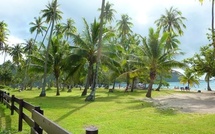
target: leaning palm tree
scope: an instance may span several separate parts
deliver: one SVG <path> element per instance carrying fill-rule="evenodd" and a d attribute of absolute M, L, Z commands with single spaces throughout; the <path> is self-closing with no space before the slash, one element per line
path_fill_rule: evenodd
<path fill-rule="evenodd" d="M 57 4 L 57 0 L 54 0 L 54 2 L 53 0 L 51 4 L 50 2 L 47 6 L 46 5 L 47 9 L 42 10 L 43 15 L 41 16 L 44 18 L 46 18 L 46 22 L 49 23 L 49 27 L 51 27 L 49 38 L 47 46 L 46 55 L 44 67 L 44 74 L 43 83 L 42 90 L 40 96 L 46 96 L 45 89 L 46 85 L 47 69 L 48 54 L 49 50 L 52 37 L 54 27 L 55 23 L 55 21 L 57 21 L 61 19 L 62 18 L 61 16 L 62 12 L 59 10 L 58 9 L 59 5 Z M 47 31 L 48 33 L 48 30 Z"/>
<path fill-rule="evenodd" d="M 151 97 L 151 93 L 154 81 L 156 78 L 157 74 L 163 70 L 169 70 L 173 67 L 182 67 L 185 65 L 182 63 L 174 60 L 173 57 L 175 54 L 175 52 L 171 50 L 166 51 L 163 51 L 168 35 L 165 32 L 160 38 L 159 31 L 154 31 L 154 29 L 152 28 L 150 28 L 148 38 L 143 38 L 142 43 L 143 41 L 143 46 L 140 47 L 141 52 L 144 57 L 144 61 L 143 61 L 145 65 L 144 69 L 147 70 L 148 70 L 150 81 L 148 88 L 148 93 L 147 91 L 146 97 Z"/>

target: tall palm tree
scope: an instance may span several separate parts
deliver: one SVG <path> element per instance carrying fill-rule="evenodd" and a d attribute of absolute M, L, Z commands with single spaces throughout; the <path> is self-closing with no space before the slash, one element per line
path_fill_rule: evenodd
<path fill-rule="evenodd" d="M 10 48 L 8 44 L 5 44 L 3 50 L 2 54 L 4 54 L 4 59 L 3 64 L 5 62 L 7 55 L 10 51 Z"/>
<path fill-rule="evenodd" d="M 9 33 L 9 30 L 7 28 L 7 24 L 3 21 L 1 21 L 0 24 L 0 50 L 2 50 L 7 41 Z"/>
<path fill-rule="evenodd" d="M 73 40 L 77 48 L 75 48 L 74 53 L 75 54 L 80 56 L 84 58 L 88 63 L 88 69 L 87 78 L 84 90 L 82 93 L 82 96 L 84 96 L 87 94 L 87 90 L 89 87 L 89 85 L 92 85 L 93 75 L 93 66 L 96 62 L 96 56 L 97 50 L 96 46 L 98 45 L 100 23 L 96 22 L 96 20 L 89 26 L 85 19 L 83 19 L 84 21 L 85 26 L 85 30 L 84 30 L 82 35 L 81 36 L 79 35 L 73 34 Z"/>
<path fill-rule="evenodd" d="M 108 2 L 107 2 L 104 7 L 104 14 L 103 18 L 106 24 L 107 22 L 111 23 L 115 18 L 114 13 L 117 13 L 115 12 L 117 11 L 112 8 L 113 4 L 112 4 Z M 101 8 L 97 9 L 100 11 L 101 11 Z M 101 19 L 101 14 L 100 17 Z"/>
<path fill-rule="evenodd" d="M 31 29 L 30 27 L 30 32 L 31 34 L 35 32 L 36 30 L 36 36 L 35 34 L 34 42 L 36 42 L 37 36 L 40 34 L 42 34 L 43 37 L 43 32 L 45 32 L 47 28 L 47 27 L 42 24 L 44 24 L 44 20 L 43 22 L 42 17 L 38 17 L 37 19 L 36 17 L 34 18 L 35 22 L 30 22 L 30 25 L 32 25 Z"/>
<path fill-rule="evenodd" d="M 163 32 L 168 32 L 176 34 L 183 35 L 183 31 L 182 28 L 186 28 L 186 25 L 182 22 L 187 19 L 186 18 L 182 16 L 182 12 L 180 11 L 176 8 L 171 7 L 168 11 L 167 8 L 165 12 L 166 14 L 161 15 L 161 16 L 157 21 L 156 19 L 155 23 L 161 31 L 162 28 L 163 30 Z"/>
<path fill-rule="evenodd" d="M 17 65 L 18 69 L 20 67 L 20 63 L 23 59 L 22 60 L 23 56 L 23 49 L 22 44 L 18 44 L 14 45 L 13 47 L 11 47 L 10 51 L 11 49 L 10 54 L 12 57 L 13 62 Z"/>
<path fill-rule="evenodd" d="M 68 20 L 67 18 L 67 23 L 63 23 L 62 29 L 63 27 L 63 32 L 67 40 L 69 40 L 67 39 L 72 36 L 70 35 L 77 32 L 76 26 L 75 28 L 74 23 L 75 25 L 74 19 L 73 21 L 70 17 Z"/>
<path fill-rule="evenodd" d="M 61 39 L 63 38 L 54 37 L 53 36 L 51 43 L 51 45 L 49 53 L 49 62 L 52 64 L 50 64 L 52 67 L 53 73 L 55 77 L 57 90 L 56 94 L 57 96 L 60 95 L 59 86 L 59 78 L 61 74 L 61 69 L 63 65 L 64 57 L 65 59 L 68 54 L 68 51 L 67 51 L 69 47 L 68 48 L 69 44 L 68 45 L 67 41 Z"/>
<path fill-rule="evenodd" d="M 129 70 L 129 62 L 128 64 L 129 58 L 129 54 L 130 44 L 128 38 L 129 40 L 132 33 L 131 27 L 133 26 L 132 22 L 130 22 L 131 18 L 128 15 L 124 14 L 121 16 L 121 21 L 120 19 L 117 23 L 117 27 L 120 40 L 120 44 L 121 44 L 123 48 L 125 53 L 126 53 L 125 57 L 124 57 L 126 61 L 126 65 L 125 67 L 126 71 L 124 72 L 129 72 L 130 68 Z M 128 89 L 129 83 L 129 73 L 126 73 L 127 85 L 126 89 Z"/>
<path fill-rule="evenodd" d="M 150 28 L 148 38 L 143 38 L 142 43 L 143 41 L 143 46 L 140 47 L 142 54 L 145 58 L 144 57 L 145 70 L 147 69 L 149 74 L 150 82 L 148 87 L 148 91 L 146 95 L 146 97 L 151 97 L 151 93 L 154 81 L 156 79 L 156 75 L 163 70 L 169 70 L 173 67 L 183 67 L 184 65 L 183 63 L 173 60 L 172 57 L 174 56 L 175 52 L 171 50 L 169 50 L 165 52 L 163 51 L 164 49 L 165 43 L 168 36 L 168 35 L 164 33 L 160 38 L 159 31 L 154 31 L 154 29 L 152 28 Z"/>
<path fill-rule="evenodd" d="M 95 76 L 94 74 L 92 89 L 90 95 L 86 97 L 88 98 L 84 99 L 87 101 L 94 101 L 95 99 L 96 86 L 98 77 L 99 66 L 100 62 L 102 44 L 103 36 L 103 24 L 104 12 L 105 0 L 102 0 L 101 13 L 99 29 L 99 35 L 97 49 L 96 65 Z"/>
<path fill-rule="evenodd" d="M 47 69 L 48 54 L 51 41 L 54 27 L 55 23 L 55 21 L 57 21 L 63 18 L 61 16 L 62 13 L 58 8 L 59 5 L 57 4 L 57 0 L 54 0 L 54 2 L 53 0 L 51 4 L 50 2 L 47 6 L 46 5 L 47 9 L 42 10 L 43 15 L 41 16 L 44 18 L 46 18 L 46 22 L 50 24 L 48 25 L 52 27 L 51 28 L 48 42 L 47 46 L 46 55 L 44 67 L 44 74 L 43 83 L 42 90 L 40 96 L 43 97 L 41 96 L 46 96 L 45 89 L 46 85 Z"/>

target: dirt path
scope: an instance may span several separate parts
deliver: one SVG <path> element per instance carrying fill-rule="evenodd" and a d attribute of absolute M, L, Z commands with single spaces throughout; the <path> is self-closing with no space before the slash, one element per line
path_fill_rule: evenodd
<path fill-rule="evenodd" d="M 213 92 L 206 92 L 198 93 L 195 92 L 191 93 L 177 93 L 171 94 L 167 96 L 154 98 L 150 98 L 145 99 L 145 101 L 152 102 L 157 106 L 160 107 L 175 108 L 179 110 L 179 111 L 193 113 L 193 112 L 198 113 L 211 113 L 211 114 L 215 113 L 215 93 Z"/>

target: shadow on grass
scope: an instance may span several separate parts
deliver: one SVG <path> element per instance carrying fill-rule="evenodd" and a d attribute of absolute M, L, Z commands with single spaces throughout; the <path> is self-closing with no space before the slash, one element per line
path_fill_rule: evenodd
<path fill-rule="evenodd" d="M 8 114 L 10 114 L 9 110 L 8 113 L 5 113 L 5 109 L 7 109 L 3 107 L 5 106 L 1 104 L 3 106 L 0 106 L 0 134 L 2 133 L 6 133 L 10 131 L 11 129 L 11 116 Z"/>
<path fill-rule="evenodd" d="M 85 103 L 85 104 L 70 111 L 59 118 L 54 121 L 57 122 L 58 122 L 64 119 L 73 113 L 85 107 L 91 103 L 89 102 Z"/>

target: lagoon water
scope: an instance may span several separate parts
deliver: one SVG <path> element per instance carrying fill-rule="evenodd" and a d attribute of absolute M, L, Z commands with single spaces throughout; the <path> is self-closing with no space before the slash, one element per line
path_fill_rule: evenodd
<path fill-rule="evenodd" d="M 207 90 L 207 83 L 204 81 L 199 81 L 200 84 L 199 85 L 195 85 L 192 87 L 190 87 L 190 89 L 195 91 L 200 90 Z M 180 87 L 178 88 L 183 87 L 187 86 L 187 84 L 184 85 L 179 82 L 167 82 L 169 83 L 169 87 L 161 87 L 163 88 L 174 89 L 174 87 Z M 215 90 L 215 81 L 213 80 L 211 81 L 210 82 L 210 86 L 212 90 Z M 156 84 L 155 87 L 157 86 Z"/>
<path fill-rule="evenodd" d="M 200 90 L 204 91 L 205 90 L 206 92 L 207 88 L 207 83 L 205 81 L 201 80 L 199 82 L 200 84 L 199 85 L 195 85 L 192 87 L 190 87 L 190 91 L 191 90 L 195 91 Z M 161 88 L 170 89 L 174 89 L 174 87 L 184 87 L 188 85 L 186 84 L 184 85 L 179 82 L 167 82 L 169 83 L 169 87 L 163 87 Z M 210 83 L 210 85 L 211 89 L 215 91 L 215 80 L 211 80 Z M 126 87 L 126 83 L 120 83 L 121 87 L 124 88 Z M 157 88 L 158 85 L 154 84 L 153 87 L 153 88 Z M 118 82 L 116 85 L 116 88 L 119 84 Z M 110 86 L 112 86 L 111 84 Z"/>

